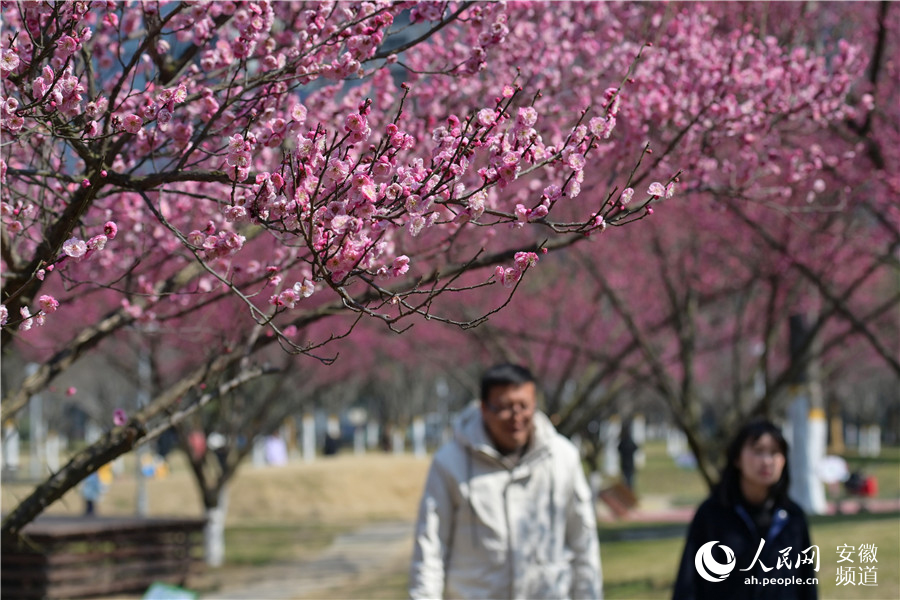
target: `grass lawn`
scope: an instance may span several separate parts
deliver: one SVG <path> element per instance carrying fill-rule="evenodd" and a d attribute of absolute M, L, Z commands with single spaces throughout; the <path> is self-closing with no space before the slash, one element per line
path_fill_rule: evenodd
<path fill-rule="evenodd" d="M 850 515 L 811 518 L 811 537 L 820 550 L 819 593 L 821 599 L 893 600 L 900 598 L 900 515 Z M 609 599 L 655 600 L 671 598 L 671 590 L 682 551 L 686 524 L 613 522 L 601 524 L 601 556 L 603 565 L 605 597 Z M 708 494 L 705 484 L 697 472 L 677 468 L 666 452 L 664 443 L 654 442 L 646 446 L 646 466 L 636 475 L 640 495 L 667 497 L 673 504 L 696 505 Z M 878 586 L 868 587 L 837 585 L 838 560 L 837 547 L 845 544 L 857 547 L 863 543 L 876 545 Z M 329 598 L 368 598 L 377 599 L 406 597 L 407 564 L 399 564 L 386 571 L 375 580 L 334 589 Z M 879 479 L 879 497 L 888 498 L 900 495 L 900 448 L 884 448 L 880 459 L 866 459 L 846 455 L 850 469 L 860 468 Z"/>
<path fill-rule="evenodd" d="M 828 519 L 817 518 L 812 521 L 811 528 L 812 541 L 819 546 L 822 554 L 822 564 L 819 572 L 820 598 L 833 598 L 869 600 L 895 599 L 900 598 L 900 515 L 894 513 L 881 515 L 866 515 L 850 517 L 832 517 Z M 877 574 L 877 586 L 837 585 L 838 562 L 840 558 L 836 547 L 848 545 L 859 549 L 860 544 L 873 544 L 877 549 L 876 555 L 877 563 L 871 563 Z M 859 570 L 860 562 L 857 555 L 853 554 L 855 570 Z M 841 566 L 847 566 L 852 563 L 844 562 Z"/>
<path fill-rule="evenodd" d="M 605 598 L 669 598 L 676 570 L 683 546 L 683 537 L 674 538 L 601 542 L 601 553 Z"/>
<path fill-rule="evenodd" d="M 667 496 L 672 504 L 678 506 L 686 506 L 698 504 L 708 493 L 706 485 L 698 471 L 678 468 L 666 451 L 665 442 L 653 441 L 645 444 L 646 465 L 636 473 L 636 487 L 639 495 L 660 496 Z M 877 458 L 861 457 L 850 451 L 842 454 L 851 472 L 859 470 L 865 474 L 874 476 L 878 483 L 878 498 L 900 498 L 900 447 L 882 447 L 881 455 Z"/>
<path fill-rule="evenodd" d="M 811 538 L 820 549 L 819 594 L 822 599 L 886 600 L 900 598 L 900 515 L 893 513 L 884 515 L 841 516 L 814 518 L 811 525 Z M 678 537 L 652 540 L 614 541 L 601 542 L 601 547 L 604 575 L 605 597 L 611 599 L 637 599 L 646 600 L 670 598 L 676 570 L 683 548 L 683 539 Z M 849 545 L 857 548 L 862 544 L 872 544 L 877 548 L 876 555 L 877 586 L 867 587 L 848 585 L 837 585 L 838 557 L 837 546 Z"/>
<path fill-rule="evenodd" d="M 293 523 L 288 526 L 284 523 L 264 524 L 234 525 L 227 527 L 225 532 L 226 544 L 226 564 L 230 566 L 258 566 L 285 561 L 302 559 L 307 556 L 312 556 L 328 547 L 337 535 L 346 531 L 350 528 L 319 523 Z"/>
<path fill-rule="evenodd" d="M 880 457 L 875 458 L 858 456 L 857 454 L 848 452 L 843 455 L 851 472 L 857 469 L 868 475 L 874 475 L 878 482 L 878 497 L 887 498 L 900 498 L 900 447 L 883 447 Z"/>
<path fill-rule="evenodd" d="M 900 597 L 900 514 L 818 518 L 813 520 L 811 534 L 813 541 L 820 548 L 819 593 L 820 599 L 892 600 Z M 675 531 L 665 523 L 662 534 L 670 537 L 624 541 L 601 541 L 605 597 L 610 600 L 619 599 L 648 600 L 669 599 L 683 548 L 683 536 L 671 537 Z M 877 587 L 837 586 L 838 555 L 835 548 L 846 544 L 857 547 L 862 543 L 875 545 L 877 562 Z M 364 584 L 337 588 L 329 592 L 329 598 L 362 598 L 381 599 L 406 597 L 407 564 L 399 564 L 377 578 Z M 639 534 L 645 534 L 655 526 L 634 527 Z"/>
<path fill-rule="evenodd" d="M 677 466 L 672 458 L 667 454 L 665 441 L 654 441 L 644 444 L 644 450 L 646 461 L 644 467 L 638 469 L 635 478 L 635 485 L 638 495 L 659 496 L 668 496 L 672 505 L 691 505 L 698 504 L 708 493 L 708 489 L 704 480 L 696 469 L 684 469 Z"/>
<path fill-rule="evenodd" d="M 822 553 L 819 580 L 820 598 L 879 600 L 900 598 L 900 515 L 894 513 L 887 515 L 869 515 L 818 517 L 811 518 L 811 537 Z M 601 552 L 604 574 L 605 597 L 647 599 L 670 598 L 676 570 L 683 548 L 683 527 L 666 524 L 635 524 L 617 522 L 601 524 Z M 646 445 L 646 466 L 636 474 L 639 494 L 651 496 L 667 496 L 673 505 L 696 505 L 707 495 L 706 485 L 697 472 L 677 468 L 666 452 L 664 443 L 652 442 Z M 856 547 L 863 543 L 877 546 L 877 587 L 837 586 L 838 556 L 836 548 L 845 544 Z M 884 447 L 879 458 L 866 458 L 850 453 L 844 455 L 851 471 L 858 469 L 878 479 L 878 498 L 895 498 L 900 497 L 900 447 Z M 661 539 L 622 539 L 627 537 L 642 538 L 655 530 L 661 534 Z"/>

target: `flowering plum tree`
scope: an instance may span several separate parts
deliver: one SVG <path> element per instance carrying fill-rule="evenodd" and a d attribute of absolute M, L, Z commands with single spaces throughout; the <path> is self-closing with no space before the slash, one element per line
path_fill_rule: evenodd
<path fill-rule="evenodd" d="M 93 470 L 189 410 L 175 405 L 190 395 L 199 407 L 267 370 L 252 359 L 258 351 L 277 343 L 287 351 L 330 361 L 325 345 L 353 329 L 309 326 L 345 313 L 382 320 L 391 328 L 414 314 L 463 326 L 478 324 L 493 308 L 462 320 L 449 316 L 465 292 L 500 284 L 512 290 L 544 251 L 569 245 L 607 227 L 643 218 L 655 198 L 672 195 L 673 169 L 626 207 L 612 199 L 630 183 L 628 171 L 608 179 L 608 190 L 580 193 L 586 171 L 598 167 L 617 143 L 613 131 L 624 90 L 620 86 L 643 46 L 607 32 L 584 45 L 585 33 L 643 17 L 638 9 L 458 2 L 64 2 L 2 2 L 4 32 L 0 41 L 2 230 L 3 289 L 0 313 L 4 351 L 14 346 L 41 361 L 38 369 L 2 399 L 2 418 L 14 416 L 31 397 L 85 353 L 115 337 L 155 335 L 163 345 L 189 342 L 191 346 L 151 402 L 42 484 L 3 520 L 3 533 L 12 534 Z M 578 88 L 569 87 L 568 70 L 574 64 Z M 526 53 L 538 39 L 547 54 Z M 201 393 L 189 395 L 206 381 L 218 382 Z M 633 164 L 649 149 L 640 145 Z"/>
<path fill-rule="evenodd" d="M 561 413 L 563 427 L 574 431 L 597 410 L 596 401 L 634 381 L 663 397 L 686 434 L 706 480 L 717 480 L 716 458 L 735 423 L 750 414 L 781 412 L 795 374 L 812 358 L 820 361 L 824 379 L 874 363 L 895 380 L 900 374 L 897 358 L 898 261 L 897 162 L 897 33 L 900 14 L 887 4 L 832 4 L 815 11 L 799 3 L 705 5 L 701 8 L 673 5 L 670 14 L 658 14 L 659 36 L 634 72 L 634 94 L 624 98 L 618 115 L 623 128 L 648 136 L 658 150 L 651 158 L 663 169 L 668 162 L 685 168 L 678 201 L 659 205 L 665 216 L 600 245 L 574 247 L 557 269 L 547 265 L 522 294 L 550 299 L 538 305 L 516 301 L 516 317 L 506 313 L 491 321 L 483 336 L 547 369 L 548 378 L 561 384 L 570 378 L 581 386 Z M 795 362 L 788 356 L 787 320 L 792 313 L 810 316 L 810 332 Z M 703 410 L 711 410 L 720 426 L 717 434 L 702 430 Z M 604 180 L 586 177 L 584 188 Z"/>

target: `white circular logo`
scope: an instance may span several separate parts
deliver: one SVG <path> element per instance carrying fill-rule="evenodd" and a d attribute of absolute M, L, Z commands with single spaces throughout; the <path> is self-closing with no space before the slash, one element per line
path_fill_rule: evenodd
<path fill-rule="evenodd" d="M 711 582 L 720 582 L 727 578 L 735 566 L 735 557 L 732 549 L 727 546 L 719 544 L 719 547 L 724 551 L 726 560 L 725 564 L 720 563 L 713 558 L 712 553 L 713 548 L 718 544 L 717 540 L 702 545 L 695 555 L 695 566 L 701 577 Z"/>

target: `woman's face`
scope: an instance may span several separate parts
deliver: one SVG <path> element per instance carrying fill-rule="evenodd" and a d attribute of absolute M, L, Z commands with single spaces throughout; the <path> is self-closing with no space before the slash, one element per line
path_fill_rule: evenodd
<path fill-rule="evenodd" d="M 786 459 L 780 447 L 771 434 L 762 434 L 756 441 L 748 440 L 743 447 L 736 465 L 741 474 L 741 478 L 745 484 L 749 484 L 753 486 L 763 486 L 767 488 L 778 482 L 781 477 L 785 465 Z"/>

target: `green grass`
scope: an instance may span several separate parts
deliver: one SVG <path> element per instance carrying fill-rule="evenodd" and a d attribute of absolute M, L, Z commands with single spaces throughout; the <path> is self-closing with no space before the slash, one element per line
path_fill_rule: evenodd
<path fill-rule="evenodd" d="M 900 513 L 861 515 L 830 517 L 816 517 L 811 520 L 811 535 L 813 543 L 820 547 L 819 593 L 822 600 L 833 599 L 882 600 L 900 598 Z M 610 599 L 632 599 L 649 600 L 670 598 L 676 571 L 683 549 L 683 537 L 661 539 L 605 541 L 600 544 L 603 564 L 605 596 Z M 846 544 L 857 548 L 863 543 L 872 544 L 877 548 L 877 587 L 836 586 L 839 557 L 835 548 Z M 654 525 L 631 529 L 645 535 Z"/>
<path fill-rule="evenodd" d="M 622 598 L 670 598 L 671 588 L 683 547 L 683 538 L 678 538 L 619 541 L 601 543 L 601 557 L 604 579 L 604 597 L 609 599 Z"/>
<path fill-rule="evenodd" d="M 872 600 L 895 599 L 900 597 L 900 522 L 900 513 L 877 515 L 866 515 L 847 517 L 817 518 L 812 521 L 811 532 L 813 543 L 819 546 L 822 560 L 819 576 L 819 589 L 821 598 Z M 835 549 L 839 546 L 848 545 L 857 548 L 863 543 L 874 544 L 877 549 L 876 557 L 877 587 L 836 586 L 839 555 Z M 858 569 L 859 563 L 857 559 L 854 564 Z"/>
<path fill-rule="evenodd" d="M 819 574 L 820 598 L 875 600 L 900 598 L 900 514 L 884 515 L 863 514 L 851 516 L 815 517 L 811 518 L 811 536 L 820 549 L 822 562 Z M 676 570 L 683 548 L 684 525 L 657 523 L 637 524 L 618 522 L 603 524 L 600 530 L 605 596 L 611 599 L 645 599 L 670 598 Z M 637 472 L 636 481 L 639 495 L 668 496 L 673 505 L 696 505 L 708 494 L 707 489 L 698 472 L 679 469 L 668 455 L 663 442 L 651 442 L 646 445 L 646 466 Z M 857 546 L 862 543 L 875 544 L 878 549 L 878 587 L 837 586 L 837 546 L 845 544 Z M 879 458 L 866 458 L 850 453 L 844 455 L 851 470 L 859 469 L 878 478 L 878 498 L 895 498 L 900 497 L 900 447 L 884 447 Z M 659 539 L 633 539 L 657 534 Z"/>
<path fill-rule="evenodd" d="M 881 600 L 900 598 L 900 515 L 895 513 L 882 515 L 862 515 L 813 518 L 811 526 L 811 537 L 820 550 L 819 595 L 822 600 L 838 599 Z M 683 548 L 683 535 L 676 535 L 670 524 L 663 524 L 662 539 L 601 541 L 601 558 L 603 567 L 605 599 L 651 600 L 669 599 Z M 877 587 L 837 586 L 838 555 L 835 548 L 846 544 L 858 547 L 861 543 L 874 544 L 877 549 Z M 380 599 L 405 597 L 407 581 L 406 565 L 398 565 L 374 580 L 337 589 L 329 598 L 363 598 Z M 648 524 L 619 530 L 645 535 L 661 524 Z"/>
<path fill-rule="evenodd" d="M 686 470 L 677 466 L 672 458 L 667 454 L 665 441 L 652 441 L 644 445 L 646 460 L 645 466 L 637 471 L 635 478 L 635 485 L 638 495 L 669 496 L 672 505 L 691 505 L 699 503 L 708 493 L 708 489 L 700 473 L 695 469 Z"/>
<path fill-rule="evenodd" d="M 226 528 L 225 537 L 226 564 L 230 566 L 261 566 L 277 562 L 293 560 L 322 551 L 330 545 L 338 534 L 344 532 L 346 528 L 308 523 L 279 523 L 230 526 Z"/>
<path fill-rule="evenodd" d="M 668 455 L 664 441 L 652 441 L 645 444 L 646 465 L 636 473 L 636 486 L 638 495 L 661 496 L 668 496 L 671 504 L 675 506 L 690 506 L 699 504 L 708 493 L 706 485 L 698 471 L 679 468 Z M 845 459 L 851 472 L 861 470 L 864 474 L 875 476 L 878 482 L 878 497 L 891 499 L 900 497 L 900 447 L 882 447 L 881 455 L 877 458 L 861 457 L 854 452 L 847 452 L 842 455 Z"/>

